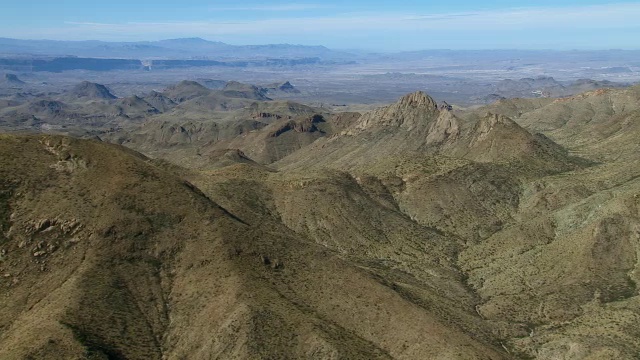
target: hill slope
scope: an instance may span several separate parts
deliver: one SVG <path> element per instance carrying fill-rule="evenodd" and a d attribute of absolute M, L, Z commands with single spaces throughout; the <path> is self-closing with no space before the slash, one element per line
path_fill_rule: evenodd
<path fill-rule="evenodd" d="M 117 98 L 103 85 L 86 81 L 84 81 L 79 84 L 75 86 L 68 92 L 63 97 L 73 100 L 77 99 L 96 100 L 111 100 Z"/>
<path fill-rule="evenodd" d="M 438 106 L 430 96 L 419 92 L 406 95 L 393 104 L 365 113 L 330 114 L 297 103 L 230 97 L 211 90 L 175 105 L 170 111 L 108 138 L 169 160 L 152 160 L 117 145 L 57 136 L 3 136 L 0 140 L 0 285 L 7 289 L 0 318 L 0 358 L 323 358 L 474 359 L 535 358 L 635 359 L 640 351 L 638 279 L 640 164 L 637 148 L 637 88 L 591 92 L 565 99 L 510 99 L 467 113 Z M 206 99 L 234 99 L 245 106 L 236 111 L 212 112 Z M 143 112 L 149 102 L 141 97 L 99 103 L 106 108 L 129 106 Z M 68 104 L 47 103 L 23 105 L 23 111 L 64 111 Z M 192 107 L 211 119 L 170 118 Z M 232 83 L 233 91 L 255 93 L 255 88 Z M 168 94 L 154 97 L 175 103 Z M 182 87 L 203 90 L 193 83 Z"/>
<path fill-rule="evenodd" d="M 466 358 L 504 358 L 486 335 L 468 335 L 437 312 L 421 306 L 389 286 L 382 272 L 357 265 L 285 226 L 265 207 L 238 208 L 243 202 L 269 198 L 257 188 L 236 198 L 234 209 L 224 210 L 191 184 L 173 175 L 172 171 L 130 151 L 104 143 L 53 136 L 3 136 L 0 145 L 2 197 L 2 285 L 6 290 L 2 300 L 0 358 L 126 358 L 130 359 L 191 358 L 432 358 L 438 356 Z M 233 191 L 235 182 L 224 173 L 210 173 L 207 177 Z M 458 276 L 446 264 L 432 266 L 452 281 Z M 220 195 L 209 181 L 208 196 Z"/>

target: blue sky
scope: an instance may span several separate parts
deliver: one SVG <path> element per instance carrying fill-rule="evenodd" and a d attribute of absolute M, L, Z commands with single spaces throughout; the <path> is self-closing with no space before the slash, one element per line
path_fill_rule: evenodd
<path fill-rule="evenodd" d="M 332 48 L 392 51 L 442 48 L 457 49 L 640 49 L 640 1 L 618 1 L 570 0 L 506 1 L 502 0 L 394 1 L 365 0 L 343 1 L 330 0 L 320 1 L 205 1 L 183 0 L 168 6 L 157 1 L 114 0 L 95 2 L 80 0 L 51 1 L 3 0 L 0 13 L 0 37 L 31 39 L 131 41 L 187 37 L 198 37 L 235 44 L 289 43 L 311 45 L 324 45 Z"/>

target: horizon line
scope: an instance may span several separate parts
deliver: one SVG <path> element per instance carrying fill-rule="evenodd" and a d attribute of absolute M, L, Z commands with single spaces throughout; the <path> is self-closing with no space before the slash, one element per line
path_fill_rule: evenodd
<path fill-rule="evenodd" d="M 563 48 L 543 47 L 539 48 L 533 47 L 528 48 L 522 47 L 518 48 L 514 47 L 476 48 L 423 48 L 411 50 L 389 50 L 365 48 L 347 47 L 332 47 L 320 44 L 286 43 L 245 43 L 241 44 L 209 39 L 199 36 L 191 36 L 159 39 L 157 40 L 125 40 L 127 41 L 93 39 L 81 40 L 63 40 L 43 38 L 21 38 L 0 36 L 0 40 L 29 41 L 37 42 L 40 41 L 57 42 L 80 43 L 88 43 L 93 42 L 117 44 L 146 43 L 157 43 L 165 41 L 180 40 L 200 40 L 214 44 L 221 44 L 240 47 L 249 46 L 262 46 L 279 45 L 290 46 L 313 47 L 322 47 L 332 51 L 347 52 L 352 51 L 359 52 L 388 53 L 392 54 L 397 53 L 409 53 L 427 51 L 539 51 L 562 52 L 579 52 L 602 51 L 640 51 L 640 47 L 634 48 L 623 48 L 619 47 L 613 48 Z"/>

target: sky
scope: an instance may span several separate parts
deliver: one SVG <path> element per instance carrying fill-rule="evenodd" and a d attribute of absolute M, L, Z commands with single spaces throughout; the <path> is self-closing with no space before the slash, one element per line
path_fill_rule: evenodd
<path fill-rule="evenodd" d="M 243 1 L 218 1 L 184 0 L 163 4 L 159 1 L 110 0 L 106 1 L 68 0 L 63 1 L 41 0 L 0 0 L 0 37 L 27 39 L 129 41 L 156 40 L 187 37 L 196 37 L 238 45 L 282 43 L 325 46 L 336 49 L 391 51 L 436 49 L 640 49 L 640 1 L 555 0 L 521 1 L 490 0 L 404 1 L 359 0 Z"/>

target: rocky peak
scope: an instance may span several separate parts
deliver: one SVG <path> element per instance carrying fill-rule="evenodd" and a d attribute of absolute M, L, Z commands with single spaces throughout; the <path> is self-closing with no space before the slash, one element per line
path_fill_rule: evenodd
<path fill-rule="evenodd" d="M 356 130 L 362 130 L 377 126 L 397 126 L 409 131 L 420 129 L 426 131 L 433 121 L 437 118 L 439 111 L 436 103 L 431 97 L 420 91 L 418 91 L 401 97 L 396 103 L 389 106 L 381 108 L 365 114 L 361 117 L 355 127 Z"/>
<path fill-rule="evenodd" d="M 72 89 L 70 95 L 80 98 L 105 99 L 115 99 L 116 97 L 103 85 L 87 81 L 83 81 Z"/>
<path fill-rule="evenodd" d="M 416 91 L 418 92 L 411 93 L 404 96 L 397 102 L 397 105 L 410 107 L 431 109 L 432 110 L 436 110 L 437 106 L 436 102 L 428 95 L 421 91 Z"/>
<path fill-rule="evenodd" d="M 544 148 L 534 136 L 515 122 L 506 116 L 499 114 L 488 113 L 476 123 L 468 146 L 469 152 L 466 157 L 471 160 L 483 162 L 491 162 L 508 160 L 524 156 L 529 156 L 536 148 L 540 149 Z"/>

